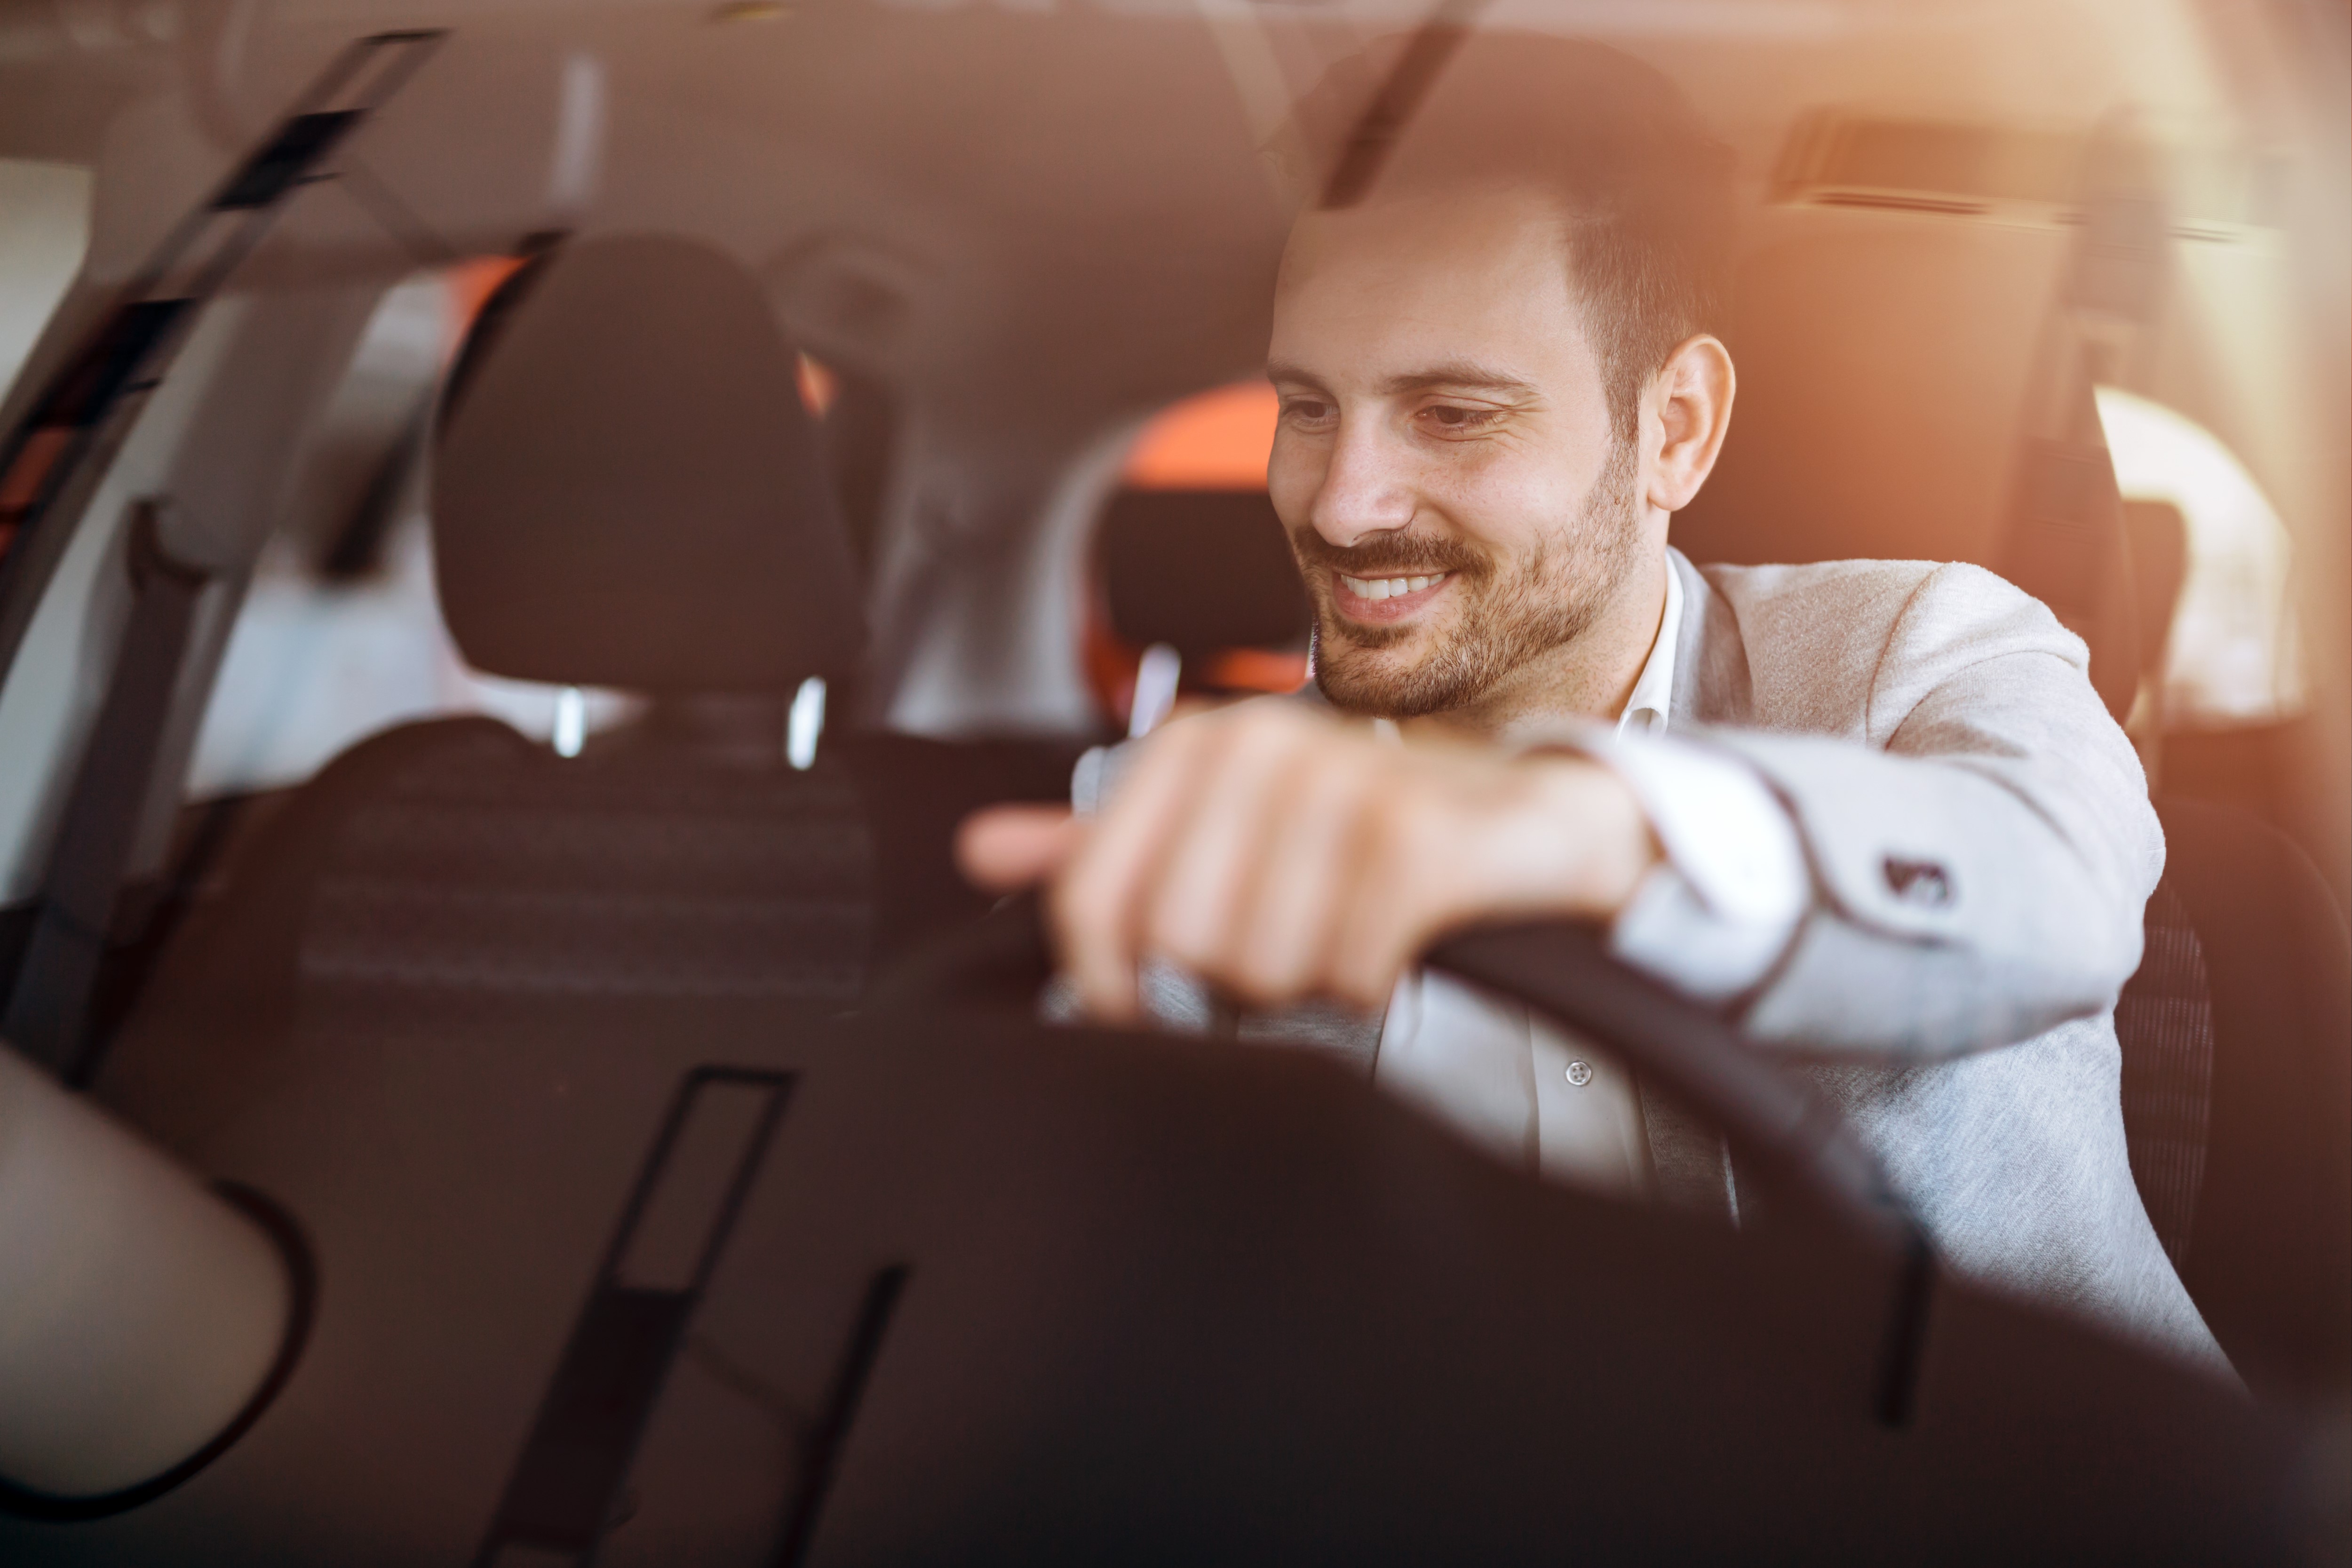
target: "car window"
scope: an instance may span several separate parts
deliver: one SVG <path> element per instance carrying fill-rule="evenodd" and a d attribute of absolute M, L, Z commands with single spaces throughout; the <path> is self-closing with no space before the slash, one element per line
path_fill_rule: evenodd
<path fill-rule="evenodd" d="M 0 159 L 0 396 L 7 393 L 80 268 L 89 239 L 91 180 L 89 171 L 68 165 L 16 159 Z"/>
<path fill-rule="evenodd" d="M 2177 410 L 2118 388 L 2103 386 L 2096 393 L 2100 420 L 2135 532 L 2135 565 L 2146 571 L 2168 546 L 2143 533 L 2176 518 L 2180 562 L 2169 615 L 2141 635 L 2161 637 L 2159 716 L 2165 729 L 2213 729 L 2276 722 L 2298 716 L 2305 703 L 2293 542 L 2276 509 L 2244 464 L 2211 433 Z"/>

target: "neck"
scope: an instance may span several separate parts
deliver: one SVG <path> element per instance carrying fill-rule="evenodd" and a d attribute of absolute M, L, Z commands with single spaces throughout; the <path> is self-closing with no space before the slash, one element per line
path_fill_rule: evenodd
<path fill-rule="evenodd" d="M 1662 542 L 1646 565 L 1631 572 L 1600 616 L 1576 638 L 1520 667 L 1469 706 L 1406 721 L 1407 733 L 1444 734 L 1510 746 L 1566 719 L 1613 719 L 1622 711 L 1656 643 L 1664 609 L 1666 562 Z"/>

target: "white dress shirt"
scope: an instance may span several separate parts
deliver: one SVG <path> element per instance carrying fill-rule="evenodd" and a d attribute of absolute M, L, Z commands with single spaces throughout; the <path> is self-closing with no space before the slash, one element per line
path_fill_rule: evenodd
<path fill-rule="evenodd" d="M 1612 928 L 1612 946 L 1620 956 L 1701 1000 L 1726 1001 L 1759 982 L 1788 946 L 1811 900 L 1811 879 L 1787 810 L 1744 762 L 1668 735 L 1685 595 L 1678 574 L 1668 568 L 1661 626 L 1617 723 L 1570 724 L 1536 744 L 1578 751 L 1614 768 L 1637 795 L 1666 858 L 1642 883 Z M 1399 981 L 1381 1026 L 1374 1081 L 1427 1110 L 1499 1157 L 1554 1179 L 1630 1197 L 1648 1194 L 1652 1165 L 1639 1098 L 1630 1075 L 1590 1044 L 1448 976 L 1414 971 Z"/>

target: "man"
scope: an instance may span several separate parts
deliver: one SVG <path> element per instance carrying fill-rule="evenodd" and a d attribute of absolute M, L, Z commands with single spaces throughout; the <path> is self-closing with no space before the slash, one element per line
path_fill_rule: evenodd
<path fill-rule="evenodd" d="M 1079 816 L 1007 808 L 974 818 L 962 839 L 967 868 L 998 888 L 1043 880 L 1069 986 L 1097 1017 L 1204 1021 L 1210 992 L 1310 1034 L 1377 1036 L 1374 1075 L 1509 1160 L 1601 1189 L 1737 1210 L 1737 1182 L 1716 1145 L 1580 1044 L 1411 965 L 1434 937 L 1479 920 L 1556 916 L 1605 923 L 1620 955 L 1735 1016 L 1759 1047 L 1808 1061 L 1958 1268 L 2217 1366 L 2223 1362 L 2147 1221 L 2126 1162 L 2112 1005 L 2139 959 L 2140 915 L 2164 853 L 2135 753 L 2089 685 L 2085 647 L 2041 605 L 1982 569 L 1903 561 L 1698 570 L 1667 544 L 1668 521 L 1704 484 L 1729 425 L 1736 372 L 1713 326 L 1729 208 L 1727 160 L 1663 79 L 1607 51 L 1577 48 L 1521 84 L 1464 78 L 1360 205 L 1307 212 L 1291 232 L 1276 286 L 1268 371 L 1282 401 L 1268 482 L 1317 611 L 1316 701 L 1261 701 L 1183 720 L 1081 772 Z"/>

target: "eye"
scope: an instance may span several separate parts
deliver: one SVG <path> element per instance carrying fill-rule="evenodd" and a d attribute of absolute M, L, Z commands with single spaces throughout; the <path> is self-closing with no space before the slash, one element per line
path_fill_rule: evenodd
<path fill-rule="evenodd" d="M 1283 419 L 1296 427 L 1305 429 L 1320 429 L 1336 421 L 1337 408 L 1326 400 L 1307 396 L 1298 396 L 1284 400 L 1281 408 Z"/>
<path fill-rule="evenodd" d="M 1475 433 L 1498 417 L 1497 411 L 1437 404 L 1421 410 L 1420 416 L 1423 424 L 1441 436 L 1453 436 Z"/>

